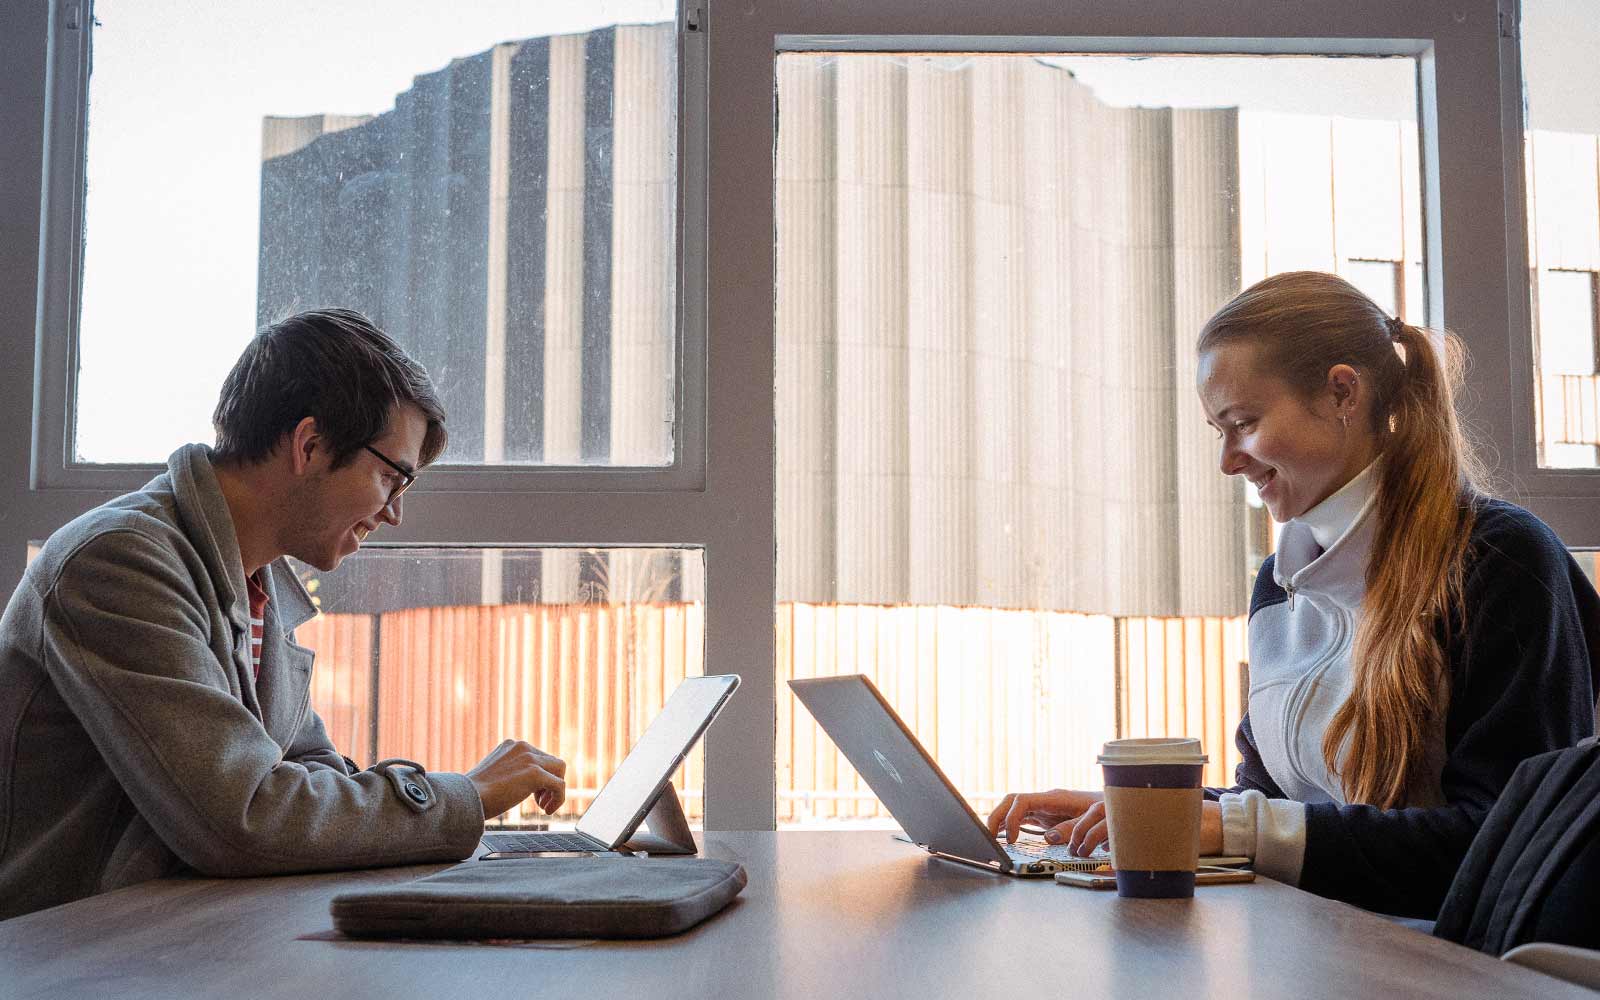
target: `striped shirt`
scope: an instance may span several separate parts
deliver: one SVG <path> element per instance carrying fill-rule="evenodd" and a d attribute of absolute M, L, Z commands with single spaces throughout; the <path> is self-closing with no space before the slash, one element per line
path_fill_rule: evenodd
<path fill-rule="evenodd" d="M 258 678 L 261 660 L 261 654 L 264 635 L 264 613 L 269 600 L 269 595 L 258 580 L 256 575 L 251 575 L 246 578 L 250 610 L 250 650 L 254 675 Z"/>

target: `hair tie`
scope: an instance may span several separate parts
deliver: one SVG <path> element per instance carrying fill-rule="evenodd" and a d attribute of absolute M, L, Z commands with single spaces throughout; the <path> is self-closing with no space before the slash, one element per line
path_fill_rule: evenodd
<path fill-rule="evenodd" d="M 1404 321 L 1397 315 L 1387 319 L 1386 324 L 1389 336 L 1394 341 L 1398 341 L 1406 325 Z"/>

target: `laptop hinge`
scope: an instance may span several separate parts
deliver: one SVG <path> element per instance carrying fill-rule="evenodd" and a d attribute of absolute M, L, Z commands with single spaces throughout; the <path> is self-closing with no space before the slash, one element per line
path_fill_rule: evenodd
<path fill-rule="evenodd" d="M 622 845 L 627 851 L 655 854 L 697 854 L 698 850 L 673 785 L 669 782 L 663 789 L 646 815 L 642 824 L 649 832 L 637 831 Z"/>

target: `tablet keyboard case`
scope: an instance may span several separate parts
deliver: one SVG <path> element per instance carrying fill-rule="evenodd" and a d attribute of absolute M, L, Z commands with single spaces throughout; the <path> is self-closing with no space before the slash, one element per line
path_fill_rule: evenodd
<path fill-rule="evenodd" d="M 467 863 L 406 884 L 341 894 L 331 901 L 335 929 L 352 937 L 455 939 L 516 938 L 654 938 L 681 933 L 723 909 L 748 882 L 744 869 L 736 863 L 706 858 L 648 859 L 614 858 L 531 858 Z"/>

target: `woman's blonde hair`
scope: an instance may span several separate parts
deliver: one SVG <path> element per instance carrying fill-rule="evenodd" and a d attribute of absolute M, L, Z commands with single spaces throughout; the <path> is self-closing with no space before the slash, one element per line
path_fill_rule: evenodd
<path fill-rule="evenodd" d="M 1387 808 L 1405 804 L 1408 785 L 1424 758 L 1431 729 L 1440 723 L 1448 692 L 1447 629 L 1463 620 L 1460 602 L 1480 468 L 1458 422 L 1454 400 L 1466 359 L 1459 340 L 1449 333 L 1435 334 L 1390 317 L 1359 289 L 1333 274 L 1303 271 L 1274 275 L 1241 292 L 1206 323 L 1197 342 L 1200 354 L 1229 342 L 1255 345 L 1257 371 L 1280 378 L 1307 399 L 1326 388 L 1331 367 L 1349 364 L 1372 394 L 1371 420 L 1379 451 L 1376 492 L 1376 543 L 1366 569 L 1366 594 L 1351 656 L 1352 692 L 1330 722 L 1321 747 L 1330 772 L 1338 776 L 1347 801 Z"/>

